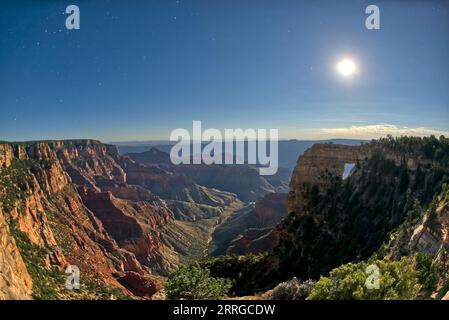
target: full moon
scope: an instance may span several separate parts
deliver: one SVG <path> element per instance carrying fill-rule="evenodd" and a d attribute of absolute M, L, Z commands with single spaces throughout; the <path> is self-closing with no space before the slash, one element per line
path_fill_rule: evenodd
<path fill-rule="evenodd" d="M 347 58 L 348 59 L 341 60 L 337 65 L 337 69 L 340 74 L 345 77 L 349 77 L 355 73 L 356 71 L 356 66 L 355 62 L 351 59 Z"/>

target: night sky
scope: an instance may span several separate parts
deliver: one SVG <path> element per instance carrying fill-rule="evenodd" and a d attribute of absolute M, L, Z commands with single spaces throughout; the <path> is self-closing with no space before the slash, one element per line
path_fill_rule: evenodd
<path fill-rule="evenodd" d="M 423 135 L 447 133 L 449 129 L 449 1 L 306 1 L 294 0 L 214 1 L 103 1 L 16 1 L 0 1 L 0 140 L 20 140 L 92 138 L 108 141 L 147 140 L 168 140 L 171 130 L 181 127 L 191 130 L 192 120 L 203 120 L 203 127 L 226 128 L 279 128 L 281 138 L 316 139 L 333 137 L 346 138 L 370 138 L 390 133 Z M 371 3 L 380 7 L 381 30 L 365 29 L 365 9 Z M 71 4 L 79 5 L 81 13 L 81 30 L 67 30 L 65 8 Z M 349 78 L 342 77 L 336 70 L 336 63 L 348 56 L 357 64 L 357 72 Z"/>

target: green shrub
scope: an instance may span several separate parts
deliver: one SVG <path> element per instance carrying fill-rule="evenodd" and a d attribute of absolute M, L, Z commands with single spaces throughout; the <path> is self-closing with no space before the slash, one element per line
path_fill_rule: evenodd
<path fill-rule="evenodd" d="M 295 277 L 290 280 L 281 283 L 274 288 L 272 293 L 269 299 L 272 300 L 305 300 L 311 293 L 316 282 L 309 280 L 302 282 Z"/>
<path fill-rule="evenodd" d="M 415 260 L 412 258 L 404 258 L 399 261 L 389 262 L 378 260 L 354 264 L 345 264 L 331 271 L 329 277 L 321 277 L 311 294 L 307 299 L 310 300 L 406 300 L 416 298 L 420 292 L 421 286 L 419 283 L 419 274 L 415 267 Z M 366 272 L 366 268 L 370 265 L 376 265 L 379 269 L 379 289 L 368 289 L 365 284 L 369 275 Z"/>
<path fill-rule="evenodd" d="M 437 265 L 433 263 L 434 256 L 430 254 L 424 253 L 418 253 L 416 256 L 416 266 L 419 272 L 419 281 L 425 293 L 430 294 L 436 289 L 436 285 L 438 278 L 438 273 L 439 269 Z"/>
<path fill-rule="evenodd" d="M 183 299 L 190 300 L 213 299 L 221 299 L 225 297 L 232 285 L 232 280 L 221 278 L 214 278 L 210 276 L 210 270 L 201 268 L 197 265 L 192 265 L 190 266 L 181 266 L 175 271 L 169 274 L 165 287 L 168 299 Z"/>

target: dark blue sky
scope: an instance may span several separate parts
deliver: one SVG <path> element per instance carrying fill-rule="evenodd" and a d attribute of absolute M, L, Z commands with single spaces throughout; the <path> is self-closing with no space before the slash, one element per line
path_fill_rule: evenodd
<path fill-rule="evenodd" d="M 426 134 L 449 130 L 449 1 L 303 1 L 297 0 L 209 1 L 23 1 L 17 0 L 0 2 L 0 140 L 15 140 L 77 138 L 96 138 L 105 141 L 168 139 L 171 130 L 180 127 L 191 128 L 192 120 L 203 120 L 203 127 L 228 128 L 279 128 L 281 138 L 372 137 L 386 133 Z M 65 7 L 70 4 L 78 4 L 81 12 L 81 29 L 69 31 L 65 27 Z M 381 11 L 381 30 L 366 30 L 365 25 L 365 9 L 368 4 L 377 4 Z M 334 70 L 338 60 L 349 56 L 357 63 L 358 72 L 350 79 L 344 79 Z"/>

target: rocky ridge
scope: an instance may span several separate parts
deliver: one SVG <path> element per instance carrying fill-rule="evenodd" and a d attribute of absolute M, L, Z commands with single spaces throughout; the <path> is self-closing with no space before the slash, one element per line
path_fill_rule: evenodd
<path fill-rule="evenodd" d="M 239 255 L 251 253 L 270 252 L 276 245 L 278 240 L 276 232 L 272 232 L 274 227 L 287 215 L 287 194 L 283 193 L 268 193 L 253 205 L 248 206 L 248 209 L 242 214 L 237 213 L 235 217 L 231 216 L 228 220 L 221 224 L 214 234 L 215 241 L 219 248 L 226 248 L 224 253 L 233 255 L 237 254 Z"/>
<path fill-rule="evenodd" d="M 411 137 L 395 138 L 389 137 L 358 146 L 351 146 L 331 144 L 318 144 L 307 150 L 298 160 L 291 179 L 288 200 L 288 214 L 273 230 L 279 240 L 272 253 L 262 256 L 222 257 L 206 263 L 214 276 L 222 276 L 237 279 L 232 291 L 238 295 L 267 290 L 279 283 L 295 277 L 301 280 L 315 279 L 328 275 L 331 270 L 347 263 L 364 261 L 374 256 L 396 260 L 422 252 L 431 254 L 433 264 L 441 270 L 438 276 L 437 293 L 441 297 L 448 291 L 445 217 L 447 213 L 444 203 L 436 199 L 449 181 L 449 144 L 446 138 L 417 138 Z M 343 176 L 346 164 L 354 164 L 348 176 Z"/>
<path fill-rule="evenodd" d="M 213 191 L 189 182 L 184 183 L 180 189 L 178 178 L 160 168 L 140 166 L 128 158 L 119 154 L 115 146 L 103 144 L 94 140 L 69 140 L 65 141 L 44 141 L 21 143 L 0 143 L 0 167 L 1 239 L 7 250 L 0 251 L 0 260 L 10 274 L 9 289 L 2 289 L 5 298 L 67 298 L 81 296 L 76 292 L 67 292 L 59 281 L 63 275 L 64 267 L 71 264 L 79 267 L 85 281 L 85 290 L 91 298 L 107 298 L 111 296 L 134 295 L 149 297 L 160 288 L 161 282 L 152 277 L 151 273 L 162 274 L 177 264 L 187 252 L 180 253 L 161 235 L 161 230 L 176 230 L 180 241 L 193 241 L 197 235 L 192 233 L 190 229 L 180 227 L 166 201 L 176 200 L 207 205 L 216 208 L 210 215 L 217 218 L 225 206 L 236 199 L 232 194 Z M 160 182 L 165 188 L 175 190 L 169 195 L 161 194 Z M 200 217 L 209 217 L 207 212 Z M 17 251 L 14 245 L 17 241 Z"/>

